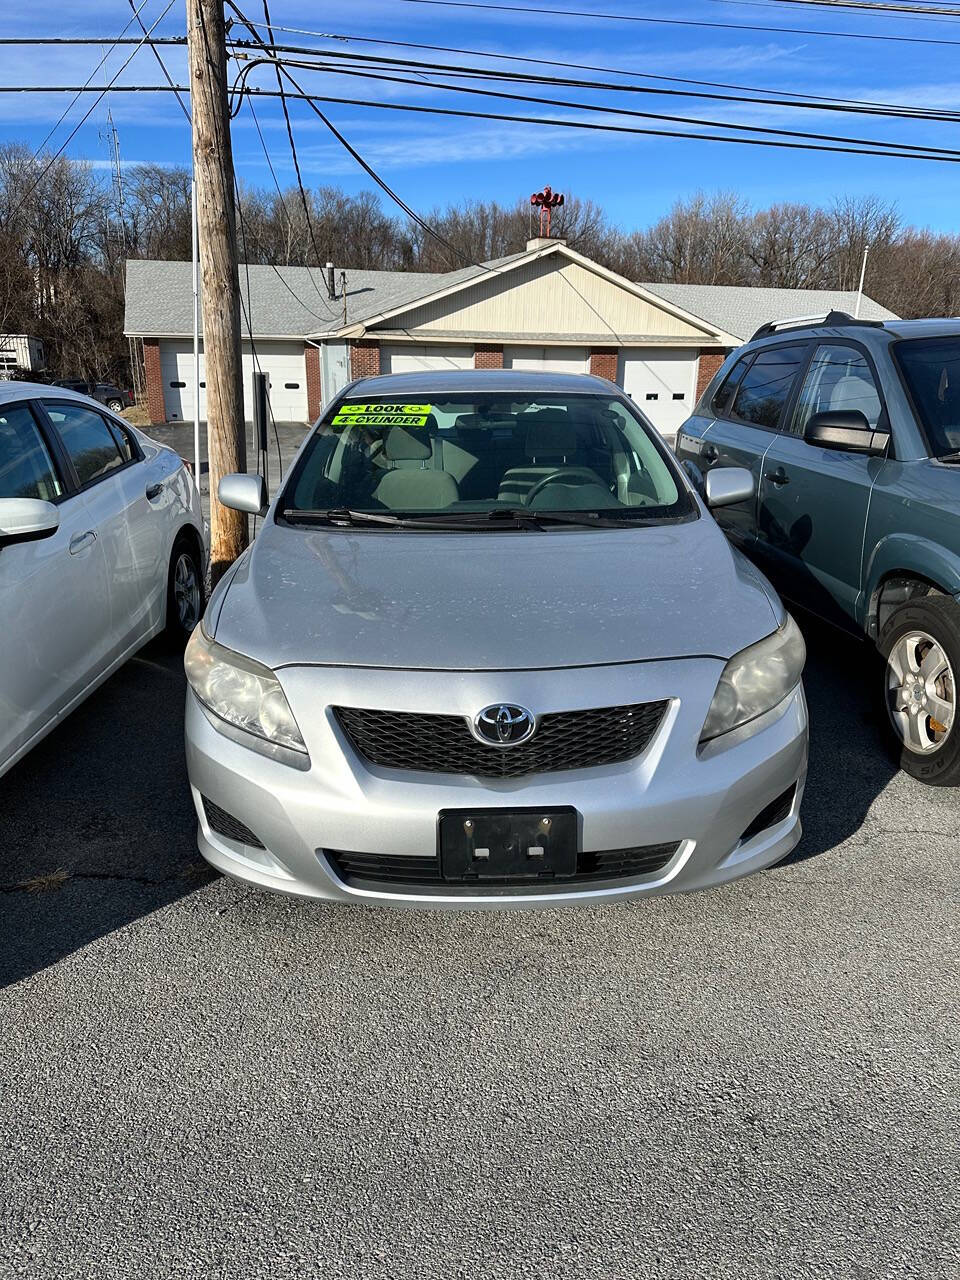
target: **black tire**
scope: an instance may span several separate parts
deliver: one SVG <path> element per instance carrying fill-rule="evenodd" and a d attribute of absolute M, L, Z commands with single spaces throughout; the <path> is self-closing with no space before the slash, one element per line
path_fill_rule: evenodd
<path fill-rule="evenodd" d="M 171 557 L 167 583 L 166 634 L 172 643 L 182 648 L 202 616 L 204 607 L 204 581 L 202 561 L 198 552 L 195 541 L 188 536 L 182 535 L 176 541 Z M 186 608 L 185 594 L 192 594 L 192 607 Z"/>
<path fill-rule="evenodd" d="M 884 660 L 882 695 L 884 721 L 899 753 L 901 766 L 909 775 L 930 786 L 960 786 L 960 718 L 957 714 L 957 680 L 960 675 L 960 606 L 952 597 L 932 595 L 913 600 L 894 610 L 879 634 L 878 647 Z M 940 667 L 939 657 L 946 661 L 937 679 L 925 680 L 921 673 L 914 673 L 906 656 L 915 664 L 918 659 L 930 658 L 932 672 Z M 952 705 L 953 713 L 948 722 L 939 706 Z"/>
<path fill-rule="evenodd" d="M 106 402 L 106 407 L 119 415 L 125 407 L 124 402 L 118 399 L 111 399 Z"/>

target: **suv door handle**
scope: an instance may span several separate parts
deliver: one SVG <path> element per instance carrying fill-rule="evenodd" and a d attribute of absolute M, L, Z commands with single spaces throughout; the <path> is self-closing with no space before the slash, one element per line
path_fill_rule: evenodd
<path fill-rule="evenodd" d="M 768 474 L 768 478 L 771 483 L 779 487 L 789 483 L 789 476 L 781 465 L 776 471 Z"/>
<path fill-rule="evenodd" d="M 716 461 L 719 455 L 719 451 L 715 445 L 709 443 L 702 447 L 700 454 L 701 458 L 709 465 Z"/>
<path fill-rule="evenodd" d="M 68 550 L 71 555 L 75 555 L 89 546 L 96 540 L 97 536 L 96 531 L 91 530 L 76 535 L 70 540 Z"/>
<path fill-rule="evenodd" d="M 152 501 L 158 497 L 163 492 L 164 486 L 162 482 L 158 482 L 148 486 L 145 491 L 145 496 L 147 500 Z"/>

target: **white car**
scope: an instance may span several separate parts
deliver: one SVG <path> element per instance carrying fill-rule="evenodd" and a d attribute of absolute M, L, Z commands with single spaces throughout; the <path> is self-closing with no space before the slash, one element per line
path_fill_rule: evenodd
<path fill-rule="evenodd" d="M 157 444 L 92 399 L 54 386 L 0 382 L 0 776 L 137 650 L 164 629 L 185 641 L 202 614 L 206 556 L 204 523 L 196 484 L 177 452 Z"/>

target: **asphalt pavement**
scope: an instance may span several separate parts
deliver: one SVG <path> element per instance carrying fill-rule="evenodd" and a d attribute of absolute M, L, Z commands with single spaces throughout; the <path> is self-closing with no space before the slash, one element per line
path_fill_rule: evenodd
<path fill-rule="evenodd" d="M 178 658 L 156 645 L 133 661 L 0 783 L 0 1279 L 152 1277 L 551 1280 L 954 1277 L 960 1276 L 960 849 L 957 792 L 924 789 L 899 773 L 880 743 L 871 704 L 873 665 L 861 645 L 807 626 L 813 741 L 802 845 L 779 868 L 719 890 L 626 905 L 531 914 L 406 913 L 281 899 L 212 875 L 196 855 L 181 747 L 183 681 Z"/>

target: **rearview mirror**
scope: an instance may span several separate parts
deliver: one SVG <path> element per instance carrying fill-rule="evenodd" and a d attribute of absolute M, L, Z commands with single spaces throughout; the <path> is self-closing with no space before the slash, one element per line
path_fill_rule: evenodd
<path fill-rule="evenodd" d="M 708 507 L 715 508 L 734 504 L 752 499 L 756 491 L 754 477 L 749 469 L 738 467 L 721 467 L 707 472 L 705 483 L 705 498 Z"/>
<path fill-rule="evenodd" d="M 59 528 L 59 511 L 55 505 L 43 500 L 28 498 L 0 498 L 0 545 L 38 540 L 52 536 Z"/>
<path fill-rule="evenodd" d="M 873 455 L 885 453 L 889 443 L 889 432 L 872 430 L 866 417 L 860 410 L 827 410 L 812 416 L 805 427 L 804 438 L 806 442 L 826 449 Z"/>
<path fill-rule="evenodd" d="M 243 473 L 232 473 L 221 477 L 218 486 L 218 499 L 223 506 L 240 512 L 261 516 L 265 514 L 269 505 L 265 481 L 262 476 Z"/>

